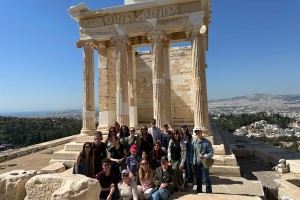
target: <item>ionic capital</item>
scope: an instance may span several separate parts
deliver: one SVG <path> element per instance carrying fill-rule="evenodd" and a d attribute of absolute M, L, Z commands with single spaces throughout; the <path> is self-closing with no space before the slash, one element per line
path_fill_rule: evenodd
<path fill-rule="evenodd" d="M 76 42 L 76 47 L 79 48 L 86 47 L 90 46 L 88 47 L 98 48 L 98 43 L 96 41 L 92 40 L 83 40 L 85 41 L 80 40 Z"/>
<path fill-rule="evenodd" d="M 147 39 L 150 41 L 157 40 L 163 40 L 165 37 L 165 33 L 162 31 L 151 31 L 153 32 L 149 32 L 147 35 Z"/>
<path fill-rule="evenodd" d="M 196 36 L 200 35 L 205 36 L 207 32 L 206 29 L 206 24 L 205 26 L 204 24 L 200 27 L 191 26 L 186 29 L 185 32 L 187 38 L 193 38 L 191 37 Z"/>

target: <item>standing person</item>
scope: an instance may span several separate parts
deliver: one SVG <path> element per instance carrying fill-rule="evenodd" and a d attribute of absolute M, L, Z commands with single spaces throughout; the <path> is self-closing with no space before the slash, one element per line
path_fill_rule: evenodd
<path fill-rule="evenodd" d="M 191 143 L 193 139 L 191 134 L 189 132 L 187 125 L 183 125 L 181 129 L 183 134 L 183 140 L 186 146 L 186 158 L 184 166 L 185 172 L 186 170 L 188 180 L 187 185 L 188 186 L 192 186 L 193 184 L 193 173 L 192 166 L 190 158 L 191 147 Z"/>
<path fill-rule="evenodd" d="M 139 176 L 140 184 L 142 185 L 138 185 L 139 196 L 143 199 L 147 200 L 150 199 L 154 188 L 153 177 L 154 179 L 154 173 L 152 169 L 150 168 L 148 160 L 144 159 L 142 159 L 140 163 L 139 172 Z"/>
<path fill-rule="evenodd" d="M 137 184 L 138 178 L 137 180 L 138 170 L 138 158 L 136 154 L 137 153 L 137 149 L 136 145 L 132 145 L 130 149 L 131 155 L 126 158 L 125 164 L 127 165 L 127 170 L 128 168 L 130 178 L 136 182 Z"/>
<path fill-rule="evenodd" d="M 95 174 L 97 175 L 102 169 L 102 161 L 105 157 L 106 159 L 106 147 L 105 143 L 102 142 L 102 133 L 101 131 L 97 131 L 94 137 L 94 142 L 92 143 L 92 147 L 94 158 L 94 166 Z"/>
<path fill-rule="evenodd" d="M 155 187 L 154 192 L 152 195 L 152 199 L 155 200 L 168 200 L 171 194 L 172 192 L 173 194 L 174 182 L 174 171 L 171 166 L 167 165 L 169 164 L 168 159 L 165 155 L 161 159 L 161 166 L 156 169 L 154 179 L 154 183 Z"/>
<path fill-rule="evenodd" d="M 114 127 L 110 127 L 109 130 L 108 135 L 105 141 L 105 142 L 107 149 L 107 153 L 113 144 L 113 139 L 116 135 L 117 137 L 117 133 L 115 128 Z"/>
<path fill-rule="evenodd" d="M 113 145 L 110 149 L 109 152 L 108 157 L 112 162 L 112 170 L 114 170 L 117 174 L 118 181 L 121 177 L 120 172 L 124 167 L 124 163 L 126 159 L 127 155 L 127 153 L 125 148 L 123 144 L 121 144 L 119 139 L 116 135 L 113 139 Z"/>
<path fill-rule="evenodd" d="M 82 150 L 79 154 L 76 159 L 76 174 L 78 174 L 80 173 L 79 168 L 80 164 L 82 166 L 82 170 L 81 174 L 82 174 L 88 177 L 93 178 L 95 177 L 94 168 L 94 160 L 93 153 L 91 150 L 91 144 L 90 142 L 86 142 L 83 144 L 83 148 Z"/>
<path fill-rule="evenodd" d="M 120 124 L 116 121 L 114 121 L 112 125 L 112 127 L 114 127 L 116 131 L 116 134 L 119 138 L 120 130 Z"/>
<path fill-rule="evenodd" d="M 100 200 L 113 200 L 118 199 L 118 193 L 117 184 L 118 182 L 117 177 L 114 171 L 112 170 L 111 169 L 111 163 L 110 159 L 106 158 L 105 157 L 102 161 L 102 166 L 103 170 L 97 174 L 96 178 L 99 182 L 101 186 Z"/>
<path fill-rule="evenodd" d="M 137 149 L 137 155 L 139 156 L 140 139 L 139 137 L 135 135 L 135 129 L 136 128 L 132 127 L 130 129 L 130 134 L 126 139 L 128 146 L 129 150 L 132 145 L 136 145 Z"/>
<path fill-rule="evenodd" d="M 122 125 L 124 126 L 121 126 L 120 133 L 118 136 L 120 138 L 120 142 L 125 146 L 127 152 L 129 152 L 129 149 L 128 144 L 126 138 L 130 135 L 129 130 L 129 129 L 126 125 Z"/>
<path fill-rule="evenodd" d="M 184 183 L 182 171 L 183 170 L 186 156 L 186 147 L 185 143 L 181 140 L 180 133 L 181 132 L 177 129 L 175 129 L 173 133 L 172 137 L 169 143 L 168 152 L 168 158 L 171 162 L 172 167 L 174 170 L 175 185 L 179 191 L 183 191 L 184 187 L 183 183 Z"/>
<path fill-rule="evenodd" d="M 149 160 L 151 169 L 156 170 L 156 168 L 160 166 L 160 161 L 162 156 L 166 156 L 166 153 L 162 150 L 160 141 L 158 139 L 155 143 L 154 141 L 154 147 L 152 151 L 151 150 L 149 157 L 150 155 Z"/>
<path fill-rule="evenodd" d="M 148 129 L 148 134 L 149 132 L 152 136 L 153 138 L 153 142 L 154 141 L 160 140 L 158 141 L 162 142 L 162 136 L 161 129 L 158 127 L 156 127 L 156 119 L 152 119 L 151 123 L 151 127 L 149 128 Z"/>
<path fill-rule="evenodd" d="M 147 156 L 149 159 L 149 155 L 153 148 L 153 139 L 152 135 L 148 133 L 148 130 L 146 125 L 143 125 L 141 128 L 140 142 L 141 141 L 140 151 L 145 151 L 147 154 Z"/>
<path fill-rule="evenodd" d="M 206 193 L 212 193 L 212 189 L 210 176 L 209 173 L 209 169 L 204 168 L 202 161 L 203 158 L 212 158 L 214 154 L 211 142 L 202 136 L 202 130 L 199 128 L 194 128 L 194 132 L 197 136 L 197 139 L 194 139 L 191 144 L 191 151 L 190 156 L 196 176 L 197 192 L 198 193 L 202 193 L 202 175 L 204 176 L 204 180 L 206 185 Z"/>
<path fill-rule="evenodd" d="M 132 180 L 129 176 L 129 172 L 127 169 L 123 169 L 125 170 L 122 170 L 122 180 L 118 183 L 118 187 L 120 196 L 120 200 L 138 200 L 138 191 L 136 182 Z"/>
<path fill-rule="evenodd" d="M 169 130 L 169 126 L 168 124 L 164 124 L 164 129 L 162 135 L 162 141 L 161 145 L 163 150 L 165 151 L 163 152 L 167 152 L 168 147 L 170 139 L 171 139 L 172 135 L 172 131 Z"/>

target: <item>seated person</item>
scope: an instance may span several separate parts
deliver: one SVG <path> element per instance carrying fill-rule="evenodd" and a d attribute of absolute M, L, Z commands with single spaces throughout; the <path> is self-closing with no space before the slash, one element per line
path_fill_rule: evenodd
<path fill-rule="evenodd" d="M 152 194 L 154 187 L 153 180 L 154 176 L 154 172 L 153 171 L 150 167 L 148 160 L 144 159 L 142 159 L 140 163 L 139 172 L 139 176 L 140 184 L 142 185 L 138 185 L 138 187 L 140 199 L 142 199 L 146 200 L 151 199 Z"/>
<path fill-rule="evenodd" d="M 122 175 L 122 179 L 118 184 L 118 186 L 120 197 L 121 200 L 138 200 L 138 192 L 137 185 L 129 176 L 129 170 L 127 169 L 123 169 L 121 173 Z"/>
<path fill-rule="evenodd" d="M 175 185 L 174 184 L 174 171 L 171 166 L 169 166 L 168 158 L 165 156 L 164 155 L 161 159 L 161 166 L 159 167 L 155 170 L 154 183 L 155 186 L 154 191 L 152 195 L 152 199 L 155 200 L 168 200 L 170 196 L 173 191 Z"/>
<path fill-rule="evenodd" d="M 106 158 L 105 157 L 102 161 L 102 166 L 103 170 L 96 175 L 96 178 L 99 182 L 101 186 L 100 200 L 113 200 L 118 199 L 117 179 L 117 177 L 113 170 L 112 172 L 111 169 L 111 163 L 110 159 Z"/>

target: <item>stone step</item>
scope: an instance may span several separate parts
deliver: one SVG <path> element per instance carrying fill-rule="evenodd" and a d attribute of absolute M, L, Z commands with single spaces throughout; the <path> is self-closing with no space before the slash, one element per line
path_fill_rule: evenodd
<path fill-rule="evenodd" d="M 213 166 L 214 165 L 223 166 L 238 166 L 238 164 L 236 158 L 234 154 L 230 154 L 232 155 L 215 155 L 213 156 L 214 162 Z"/>
<path fill-rule="evenodd" d="M 225 166 L 217 165 L 213 165 L 209 170 L 210 174 L 217 176 L 235 177 L 239 177 L 241 176 L 240 171 L 240 167 L 238 166 Z"/>
<path fill-rule="evenodd" d="M 63 164 L 63 165 L 67 167 L 65 168 L 73 168 L 75 162 L 76 162 L 75 158 L 74 160 L 62 160 L 56 159 L 52 159 L 49 161 L 49 165 L 51 165 L 57 163 Z"/>
<path fill-rule="evenodd" d="M 63 149 L 63 150 L 58 151 L 54 153 L 53 152 L 52 159 L 63 160 L 75 160 L 77 156 L 80 152 L 81 151 L 67 151 Z"/>
<path fill-rule="evenodd" d="M 77 151 L 77 152 L 82 150 L 83 146 L 83 143 L 71 142 L 66 144 L 65 145 L 64 150 L 67 151 Z"/>

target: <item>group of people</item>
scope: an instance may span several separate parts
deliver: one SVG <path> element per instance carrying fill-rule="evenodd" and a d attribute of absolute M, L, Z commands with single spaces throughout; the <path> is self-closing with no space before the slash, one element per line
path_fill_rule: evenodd
<path fill-rule="evenodd" d="M 100 200 L 114 200 L 118 199 L 127 200 L 133 199 L 134 200 L 140 199 L 167 200 L 174 191 L 183 191 L 185 184 L 192 187 L 195 174 L 197 187 L 197 193 L 202 193 L 202 178 L 204 179 L 207 193 L 212 193 L 211 181 L 209 174 L 209 169 L 203 165 L 203 159 L 213 157 L 213 149 L 211 144 L 207 139 L 202 136 L 202 130 L 199 128 L 194 128 L 193 132 L 197 135 L 194 140 L 187 127 L 188 126 L 182 125 L 181 130 L 175 129 L 171 131 L 168 124 L 164 125 L 162 130 L 156 126 L 156 120 L 152 119 L 150 129 L 144 124 L 140 129 L 140 134 L 136 135 L 134 126 L 129 128 L 125 125 L 121 126 L 116 122 L 109 129 L 108 135 L 104 142 L 100 131 L 97 131 L 94 137 L 94 142 L 85 142 L 82 150 L 77 157 L 74 169 L 74 173 L 81 174 L 98 180 L 102 188 L 99 196 Z M 183 175 L 186 174 L 186 181 Z"/>

